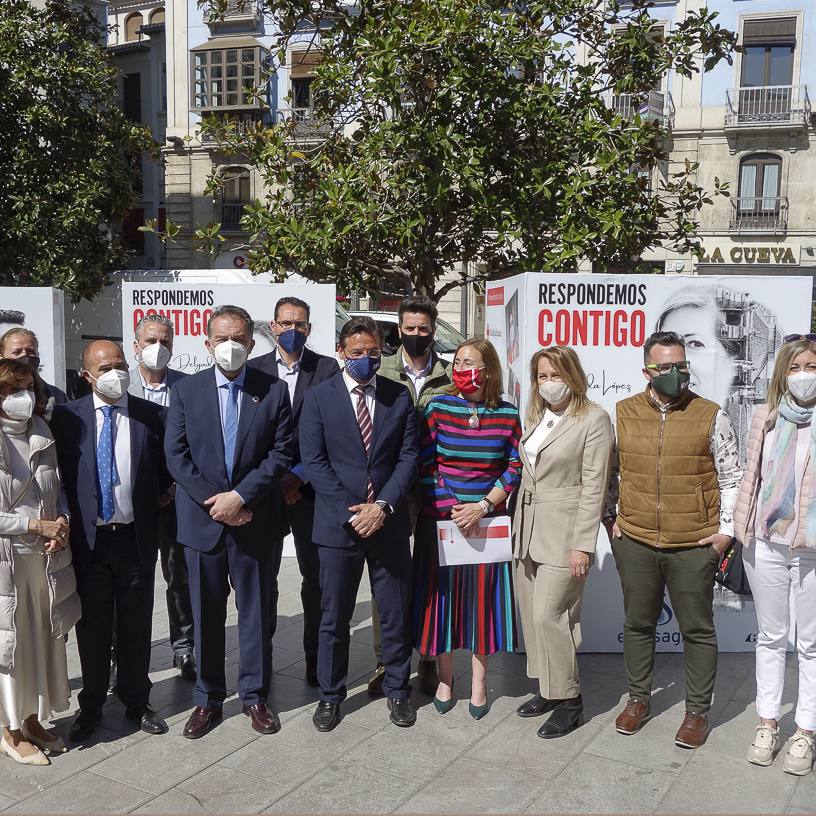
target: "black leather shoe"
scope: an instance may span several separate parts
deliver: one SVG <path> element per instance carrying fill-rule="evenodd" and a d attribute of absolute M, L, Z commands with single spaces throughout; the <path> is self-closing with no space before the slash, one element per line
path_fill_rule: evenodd
<path fill-rule="evenodd" d="M 117 688 L 117 662 L 114 658 L 111 663 L 109 678 L 109 691 L 116 694 Z"/>
<path fill-rule="evenodd" d="M 516 712 L 518 716 L 526 718 L 539 716 L 553 709 L 559 701 L 546 699 L 541 694 L 537 694 L 516 708 Z"/>
<path fill-rule="evenodd" d="M 197 678 L 197 669 L 195 657 L 192 653 L 182 655 L 174 656 L 173 664 L 174 668 L 179 668 L 181 677 L 194 682 Z"/>
<path fill-rule="evenodd" d="M 313 716 L 313 724 L 318 731 L 327 732 L 332 731 L 338 724 L 340 719 L 339 712 L 340 707 L 339 704 L 335 704 L 320 700 Z"/>
<path fill-rule="evenodd" d="M 102 720 L 102 711 L 97 711 L 93 712 L 86 709 L 80 709 L 77 713 L 76 717 L 69 729 L 69 738 L 75 742 L 82 742 L 90 738 L 94 731 L 96 726 Z"/>
<path fill-rule="evenodd" d="M 584 724 L 584 712 L 581 694 L 572 699 L 558 701 L 549 718 L 538 730 L 538 736 L 546 739 L 564 736 Z"/>
<path fill-rule="evenodd" d="M 317 656 L 311 656 L 307 655 L 305 658 L 306 672 L 306 681 L 309 686 L 314 687 L 319 687 L 319 683 L 317 677 Z"/>
<path fill-rule="evenodd" d="M 390 713 L 390 720 L 396 725 L 400 727 L 409 727 L 415 724 L 416 720 L 416 714 L 412 707 L 409 698 L 402 698 L 400 699 L 389 699 L 387 702 Z"/>
<path fill-rule="evenodd" d="M 151 708 L 152 707 L 148 704 L 131 707 L 126 708 L 125 716 L 129 719 L 134 720 L 138 722 L 141 730 L 146 733 L 155 735 L 167 733 L 169 729 L 163 718 Z"/>

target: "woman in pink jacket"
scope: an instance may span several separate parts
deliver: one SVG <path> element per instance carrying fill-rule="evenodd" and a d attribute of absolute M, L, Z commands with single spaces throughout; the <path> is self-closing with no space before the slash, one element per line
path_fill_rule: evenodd
<path fill-rule="evenodd" d="M 779 750 L 779 726 L 785 671 L 785 659 L 789 630 L 789 595 L 793 586 L 799 673 L 798 701 L 795 716 L 797 730 L 789 740 L 783 770 L 801 776 L 811 771 L 814 759 L 814 730 L 816 726 L 816 423 L 812 422 L 816 399 L 816 334 L 787 336 L 779 352 L 768 391 L 768 403 L 760 407 L 754 415 L 748 441 L 744 474 L 735 514 L 735 535 L 743 544 L 745 566 L 755 603 L 759 629 L 756 650 L 757 711 L 761 720 L 747 755 L 750 763 L 769 766 Z"/>

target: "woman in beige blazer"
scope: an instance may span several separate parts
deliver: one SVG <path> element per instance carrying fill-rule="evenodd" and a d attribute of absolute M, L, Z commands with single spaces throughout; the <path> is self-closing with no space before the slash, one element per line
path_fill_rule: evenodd
<path fill-rule="evenodd" d="M 553 712 L 537 733 L 542 738 L 557 738 L 579 727 L 584 720 L 576 653 L 581 643 L 580 612 L 585 581 L 593 559 L 611 465 L 614 444 L 611 420 L 604 410 L 587 399 L 588 381 L 576 352 L 569 347 L 555 346 L 535 352 L 530 363 L 531 393 L 520 450 L 523 472 L 514 519 L 514 551 L 517 567 L 517 592 L 528 659 L 528 677 L 539 679 L 539 692 L 516 710 L 520 717 L 531 717 Z"/>

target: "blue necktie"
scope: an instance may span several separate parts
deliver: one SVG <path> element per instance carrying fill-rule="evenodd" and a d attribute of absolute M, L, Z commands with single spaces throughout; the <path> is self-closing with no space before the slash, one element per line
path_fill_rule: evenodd
<path fill-rule="evenodd" d="M 112 421 L 112 406 L 100 406 L 104 417 L 97 445 L 98 495 L 98 512 L 104 523 L 108 523 L 115 513 L 114 501 L 114 485 L 118 480 L 113 444 Z"/>
<path fill-rule="evenodd" d="M 230 382 L 227 386 L 229 390 L 225 414 L 224 431 L 224 441 L 226 470 L 230 486 L 232 483 L 232 478 L 233 466 L 238 425 L 238 385 L 234 382 Z"/>

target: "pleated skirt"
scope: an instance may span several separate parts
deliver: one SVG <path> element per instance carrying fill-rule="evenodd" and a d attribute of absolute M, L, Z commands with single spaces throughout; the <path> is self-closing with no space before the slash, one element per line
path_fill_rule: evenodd
<path fill-rule="evenodd" d="M 16 645 L 14 653 L 14 666 L 10 669 L 0 667 L 0 724 L 14 730 L 19 729 L 23 720 L 35 713 L 41 721 L 47 721 L 53 714 L 69 709 L 70 692 L 67 668 L 66 644 L 64 638 L 51 639 L 48 582 L 46 572 L 46 558 L 37 554 L 25 555 L 14 553 L 14 582 L 17 598 L 15 613 Z"/>
<path fill-rule="evenodd" d="M 480 655 L 489 655 L 499 651 L 513 651 L 517 644 L 517 634 L 511 562 L 440 567 L 436 531 L 436 518 L 422 511 L 418 519 L 414 552 L 413 601 L 413 636 L 415 648 L 422 655 L 433 656 L 463 648 Z"/>

